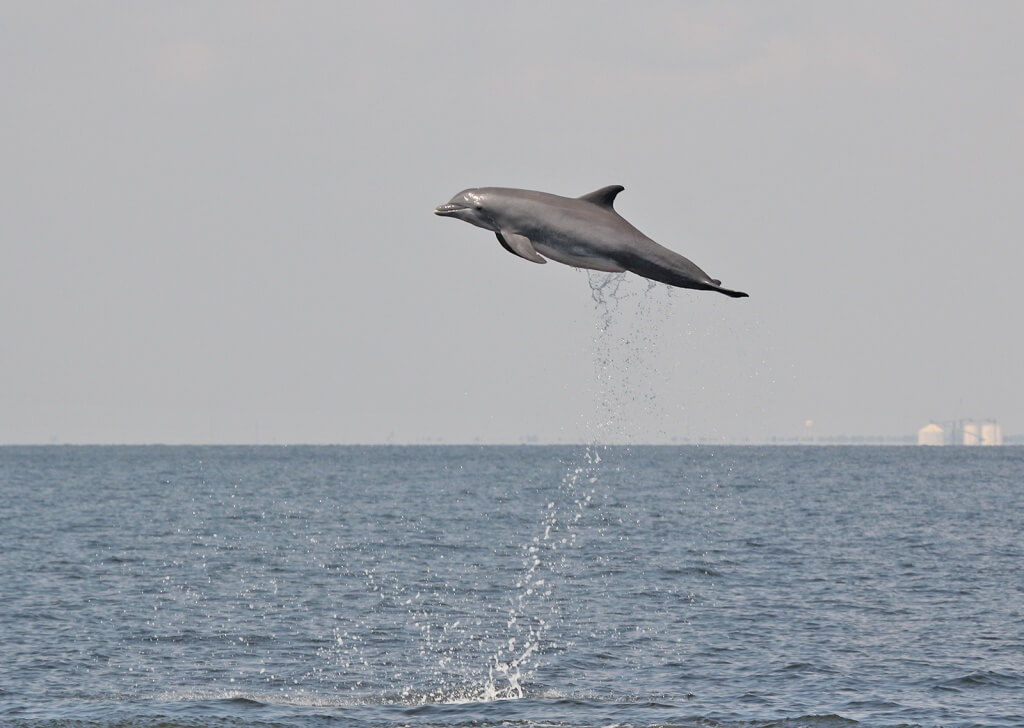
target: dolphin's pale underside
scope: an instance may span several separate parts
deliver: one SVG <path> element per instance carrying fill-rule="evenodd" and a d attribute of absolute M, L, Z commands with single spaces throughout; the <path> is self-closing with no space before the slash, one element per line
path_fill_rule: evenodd
<path fill-rule="evenodd" d="M 677 287 L 713 291 L 732 297 L 748 297 L 747 293 L 724 288 L 690 260 L 648 238 L 614 210 L 613 203 L 622 186 L 616 185 L 603 188 L 577 198 L 570 198 L 522 189 L 488 187 L 465 190 L 434 210 L 437 215 L 457 218 L 494 232 L 502 246 L 515 255 L 537 263 L 546 263 L 550 259 L 572 266 L 610 272 L 629 271 L 643 277 Z"/>

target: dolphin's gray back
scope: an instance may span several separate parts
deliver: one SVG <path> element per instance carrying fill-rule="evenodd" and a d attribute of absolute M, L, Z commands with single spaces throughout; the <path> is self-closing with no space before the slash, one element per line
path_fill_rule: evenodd
<path fill-rule="evenodd" d="M 659 244 L 644 234 L 615 211 L 612 205 L 615 195 L 623 188 L 616 186 L 602 189 L 581 198 L 569 198 L 542 192 L 504 188 L 492 188 L 494 192 L 536 206 L 532 221 L 519 232 L 536 240 L 555 237 L 564 245 L 576 238 L 600 250 L 627 270 L 647 278 L 675 286 L 693 289 L 714 290 L 730 295 L 740 293 L 721 288 L 719 280 L 713 278 L 687 258 Z"/>
<path fill-rule="evenodd" d="M 517 207 L 521 206 L 522 213 L 516 216 L 514 224 L 515 231 L 536 241 L 553 238 L 565 243 L 584 242 L 600 249 L 617 249 L 622 241 L 646 240 L 652 244 L 657 245 L 617 213 L 611 205 L 611 201 L 602 204 L 583 198 L 570 198 L 543 192 L 510 188 L 483 188 L 483 192 L 500 195 Z"/>
<path fill-rule="evenodd" d="M 498 238 L 507 249 L 511 249 L 501 236 L 503 232 L 524 236 L 543 254 L 565 263 L 604 270 L 627 270 L 647 278 L 674 286 L 692 289 L 716 291 L 732 297 L 744 297 L 748 294 L 722 288 L 719 280 L 713 279 L 689 259 L 661 245 L 645 235 L 615 211 L 612 202 L 623 187 L 616 185 L 599 189 L 580 198 L 570 198 L 538 191 L 497 187 L 479 188 L 480 193 L 502 200 L 502 213 Z"/>

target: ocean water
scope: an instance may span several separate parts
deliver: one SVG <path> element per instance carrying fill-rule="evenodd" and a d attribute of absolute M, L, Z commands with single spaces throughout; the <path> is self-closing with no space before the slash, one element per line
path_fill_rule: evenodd
<path fill-rule="evenodd" d="M 17 725 L 694 726 L 703 727 L 1024 726 L 1024 449 L 861 447 L 54 447 L 0 447 L 0 723 Z"/>

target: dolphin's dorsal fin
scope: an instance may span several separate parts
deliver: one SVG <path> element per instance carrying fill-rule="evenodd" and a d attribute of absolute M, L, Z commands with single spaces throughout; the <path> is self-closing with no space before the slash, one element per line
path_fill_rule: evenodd
<path fill-rule="evenodd" d="M 615 198 L 620 192 L 624 190 L 624 187 L 620 185 L 613 185 L 604 187 L 587 194 L 580 196 L 578 199 L 590 202 L 609 209 L 613 209 L 613 202 Z"/>
<path fill-rule="evenodd" d="M 505 231 L 501 231 L 495 233 L 500 243 L 508 251 L 525 259 L 536 263 L 543 264 L 548 261 L 539 255 L 536 251 L 530 239 L 522 235 Z"/>

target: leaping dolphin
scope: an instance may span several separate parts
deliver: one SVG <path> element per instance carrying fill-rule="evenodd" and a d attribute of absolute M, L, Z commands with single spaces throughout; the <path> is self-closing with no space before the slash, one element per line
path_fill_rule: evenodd
<path fill-rule="evenodd" d="M 437 215 L 457 218 L 496 233 L 498 240 L 506 250 L 534 263 L 546 263 L 545 257 L 571 266 L 610 272 L 629 271 L 646 278 L 681 288 L 715 291 L 734 298 L 747 297 L 748 293 L 722 288 L 721 281 L 712 278 L 691 261 L 648 238 L 613 209 L 613 201 L 624 186 L 613 184 L 577 198 L 569 198 L 547 193 L 519 189 L 492 187 L 466 189 L 434 210 Z"/>

